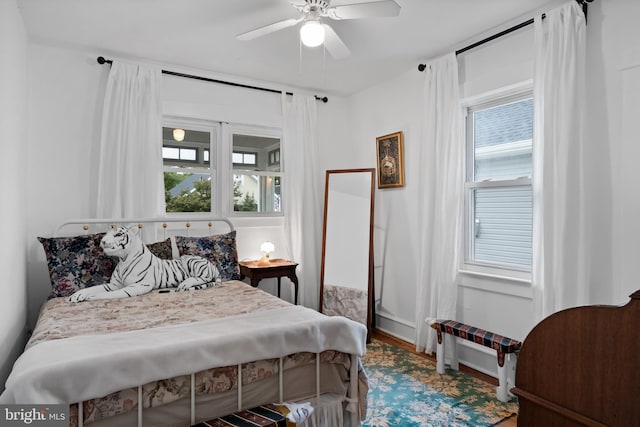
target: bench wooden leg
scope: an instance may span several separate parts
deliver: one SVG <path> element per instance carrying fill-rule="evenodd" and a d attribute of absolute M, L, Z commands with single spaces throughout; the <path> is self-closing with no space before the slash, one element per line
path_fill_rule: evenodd
<path fill-rule="evenodd" d="M 437 372 L 440 374 L 445 374 L 444 352 L 444 340 L 442 340 L 437 344 L 436 353 L 436 364 Z"/>
<path fill-rule="evenodd" d="M 452 335 L 447 335 L 447 339 L 449 340 L 448 346 L 450 349 L 450 356 L 451 358 L 450 363 L 450 367 L 454 370 L 459 370 L 458 350 L 456 341 L 456 337 Z"/>
<path fill-rule="evenodd" d="M 504 354 L 504 362 L 502 366 L 498 362 L 498 377 L 499 385 L 496 389 L 497 397 L 501 402 L 508 402 L 514 396 L 509 390 L 515 386 L 515 372 L 517 359 L 517 355 L 514 353 Z"/>
<path fill-rule="evenodd" d="M 459 366 L 456 341 L 456 337 L 448 334 L 441 334 L 442 339 L 438 342 L 436 350 L 436 366 L 438 374 L 445 374 L 445 348 L 449 352 L 450 358 L 449 365 L 451 369 L 455 370 L 459 370 Z"/>

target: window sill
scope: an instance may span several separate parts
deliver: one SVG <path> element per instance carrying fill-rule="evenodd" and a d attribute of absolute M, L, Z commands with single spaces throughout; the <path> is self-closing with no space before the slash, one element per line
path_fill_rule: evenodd
<path fill-rule="evenodd" d="M 477 266 L 465 265 L 458 272 L 458 282 L 459 286 L 524 298 L 528 299 L 532 299 L 531 276 L 529 272 L 519 272 L 501 269 L 491 268 L 481 268 Z"/>

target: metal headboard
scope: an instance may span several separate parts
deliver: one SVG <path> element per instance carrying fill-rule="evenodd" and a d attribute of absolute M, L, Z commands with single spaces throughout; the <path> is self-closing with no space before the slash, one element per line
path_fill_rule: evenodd
<path fill-rule="evenodd" d="M 165 230 L 169 224 L 183 224 L 188 231 L 193 224 L 206 224 L 211 231 L 214 223 L 224 223 L 228 226 L 229 231 L 233 231 L 234 227 L 231 221 L 227 218 L 213 217 L 210 218 L 201 216 L 197 217 L 177 216 L 173 217 L 147 218 L 121 218 L 115 219 L 111 218 L 85 219 L 79 219 L 69 220 L 62 223 L 54 230 L 54 237 L 59 235 L 62 230 L 74 225 L 81 226 L 86 233 L 92 225 L 99 225 L 112 227 L 123 224 L 136 224 L 141 230 L 144 224 L 154 224 L 161 225 Z"/>

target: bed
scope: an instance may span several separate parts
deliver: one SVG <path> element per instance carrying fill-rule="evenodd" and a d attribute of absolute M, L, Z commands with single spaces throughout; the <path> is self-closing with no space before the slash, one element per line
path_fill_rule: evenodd
<path fill-rule="evenodd" d="M 43 306 L 37 324 L 24 352 L 16 362 L 0 398 L 2 404 L 70 404 L 70 425 L 111 426 L 132 425 L 187 426 L 237 411 L 269 403 L 310 401 L 315 410 L 311 425 L 359 425 L 366 413 L 367 380 L 358 359 L 365 353 L 366 327 L 342 317 L 330 317 L 304 307 L 291 304 L 239 280 L 234 228 L 227 219 L 166 219 L 81 220 L 65 223 L 56 230 L 82 227 L 82 234 L 70 237 L 40 238 L 46 254 L 53 287 L 52 296 Z M 98 245 L 102 234 L 96 230 L 105 225 L 136 224 L 143 240 L 152 242 L 161 234 L 160 241 L 146 245 L 158 256 L 168 258 L 187 253 L 204 256 L 217 265 L 223 277 L 222 283 L 212 288 L 182 292 L 152 292 L 138 297 L 70 303 L 67 296 L 81 286 L 98 283 L 106 277 L 112 260 L 101 257 Z M 215 234 L 220 224 L 229 230 Z M 203 236 L 195 236 L 199 230 L 204 230 Z"/>
<path fill-rule="evenodd" d="M 640 289 L 630 296 L 631 300 L 625 306 L 586 306 L 563 310 L 548 317 L 539 323 L 524 340 L 518 359 L 515 387 L 512 391 L 519 399 L 518 426 L 560 426 L 564 427 L 581 426 L 640 426 L 640 340 L 637 335 L 640 322 Z"/>

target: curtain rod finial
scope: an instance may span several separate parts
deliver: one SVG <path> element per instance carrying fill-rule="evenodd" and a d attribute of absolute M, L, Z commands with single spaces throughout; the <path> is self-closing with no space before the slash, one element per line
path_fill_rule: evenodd
<path fill-rule="evenodd" d="M 420 64 L 418 65 L 418 69 L 421 73 L 422 72 L 426 69 L 426 64 Z"/>
<path fill-rule="evenodd" d="M 114 62 L 111 60 L 106 59 L 102 56 L 98 56 L 100 57 L 97 57 L 97 61 L 100 65 L 107 64 L 111 65 Z"/>

